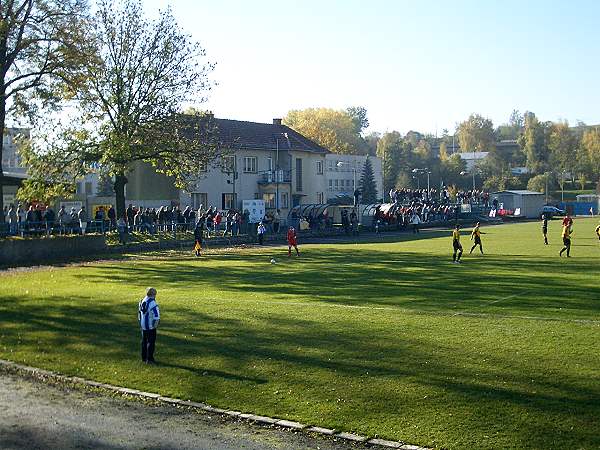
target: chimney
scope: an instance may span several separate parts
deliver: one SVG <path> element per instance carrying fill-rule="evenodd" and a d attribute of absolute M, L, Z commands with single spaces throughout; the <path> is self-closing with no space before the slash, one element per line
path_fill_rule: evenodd
<path fill-rule="evenodd" d="M 273 121 L 273 125 L 277 125 L 281 126 L 282 124 L 282 119 L 280 118 L 274 118 Z"/>

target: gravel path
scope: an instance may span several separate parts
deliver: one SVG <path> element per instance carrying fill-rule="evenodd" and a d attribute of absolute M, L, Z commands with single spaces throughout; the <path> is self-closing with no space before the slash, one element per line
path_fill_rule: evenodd
<path fill-rule="evenodd" d="M 167 406 L 150 406 L 143 403 L 65 387 L 45 384 L 11 375 L 0 373 L 0 449 L 7 449 L 208 449 L 212 450 L 237 449 L 259 450 L 274 449 L 311 449 L 334 450 L 352 448 L 351 444 L 295 432 L 227 420 L 220 417 Z"/>

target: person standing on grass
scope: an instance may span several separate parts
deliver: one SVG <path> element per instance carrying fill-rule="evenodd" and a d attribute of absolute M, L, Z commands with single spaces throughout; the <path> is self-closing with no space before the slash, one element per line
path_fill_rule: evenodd
<path fill-rule="evenodd" d="M 142 334 L 141 349 L 141 353 L 142 361 L 148 364 L 155 364 L 154 355 L 157 328 L 160 321 L 160 314 L 158 305 L 156 301 L 157 292 L 155 288 L 149 287 L 146 291 L 146 296 L 139 302 L 138 311 L 138 318 L 140 325 Z"/>
<path fill-rule="evenodd" d="M 570 257 L 571 238 L 572 232 L 571 227 L 568 225 L 564 225 L 566 226 L 563 226 L 562 234 L 563 242 L 564 246 L 559 253 L 559 256 L 562 256 L 563 252 L 567 251 L 566 252 L 567 257 Z"/>
<path fill-rule="evenodd" d="M 595 232 L 599 240 L 600 240 L 600 224 L 595 228 Z"/>
<path fill-rule="evenodd" d="M 204 223 L 204 219 L 202 216 L 197 222 L 194 231 L 195 244 L 194 247 L 195 254 L 197 257 L 201 256 L 202 246 L 203 241 Z"/>
<path fill-rule="evenodd" d="M 452 233 L 453 255 L 453 263 L 460 264 L 460 259 L 462 255 L 463 251 L 462 245 L 460 243 L 460 225 L 456 224 L 455 228 Z"/>
<path fill-rule="evenodd" d="M 480 230 L 480 224 L 481 223 L 477 222 L 471 233 L 471 240 L 475 241 L 473 246 L 472 246 L 470 250 L 470 254 L 472 254 L 473 250 L 479 245 L 480 251 L 483 256 L 483 252 L 481 240 L 481 236 L 482 232 Z"/>
<path fill-rule="evenodd" d="M 264 236 L 266 232 L 266 228 L 262 221 L 260 222 L 259 223 L 257 228 L 258 242 L 261 245 L 265 244 L 264 243 Z"/>
<path fill-rule="evenodd" d="M 542 219 L 542 231 L 545 245 L 549 245 L 548 242 L 547 234 L 548 226 L 548 220 L 546 215 L 544 214 L 543 213 L 541 217 Z"/>
<path fill-rule="evenodd" d="M 293 246 L 296 251 L 297 256 L 299 256 L 299 252 L 297 244 L 297 235 L 296 231 L 294 227 L 290 226 L 287 232 L 288 252 L 288 257 L 291 257 L 291 250 Z"/>

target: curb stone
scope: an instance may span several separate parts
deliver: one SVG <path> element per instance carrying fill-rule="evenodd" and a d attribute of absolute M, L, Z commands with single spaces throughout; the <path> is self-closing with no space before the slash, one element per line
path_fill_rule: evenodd
<path fill-rule="evenodd" d="M 341 432 L 337 434 L 336 433 L 335 437 L 355 442 L 359 442 L 361 443 L 366 442 L 368 438 L 367 437 L 345 432 Z"/>
<path fill-rule="evenodd" d="M 76 376 L 71 377 L 54 372 L 23 365 L 0 359 L 0 368 L 12 373 L 21 374 L 25 373 L 38 380 L 45 381 L 49 379 L 92 387 L 106 390 L 127 396 L 132 396 L 155 401 L 168 405 L 177 406 L 186 406 L 201 411 L 219 414 L 262 424 L 281 427 L 299 431 L 305 431 L 347 440 L 353 442 L 390 448 L 398 448 L 402 450 L 431 450 L 424 447 L 406 444 L 402 442 L 374 439 L 346 432 L 338 432 L 338 430 L 306 425 L 299 422 L 262 416 L 214 407 L 203 403 L 167 397 L 161 395 L 84 379 Z"/>

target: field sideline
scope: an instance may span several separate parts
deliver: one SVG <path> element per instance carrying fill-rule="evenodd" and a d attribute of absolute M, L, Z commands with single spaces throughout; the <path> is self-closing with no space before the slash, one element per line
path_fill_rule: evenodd
<path fill-rule="evenodd" d="M 0 272 L 0 358 L 91 379 L 258 414 L 298 420 L 305 423 L 440 448 L 600 448 L 600 285 L 600 243 L 593 233 L 598 219 L 575 219 L 571 258 L 560 258 L 560 221 L 549 223 L 549 246 L 544 246 L 539 222 L 481 228 L 485 255 L 468 254 L 471 243 L 465 230 L 462 239 L 465 252 L 463 265 L 452 265 L 450 231 L 429 231 L 391 243 L 385 234 L 371 242 L 339 244 L 301 245 L 302 257 L 289 260 L 283 247 L 211 253 L 197 260 L 188 253 L 173 253 L 41 270 Z M 137 303 L 148 285 L 156 286 L 163 319 L 157 342 L 157 366 L 144 366 L 138 360 L 139 334 L 136 319 Z"/>

